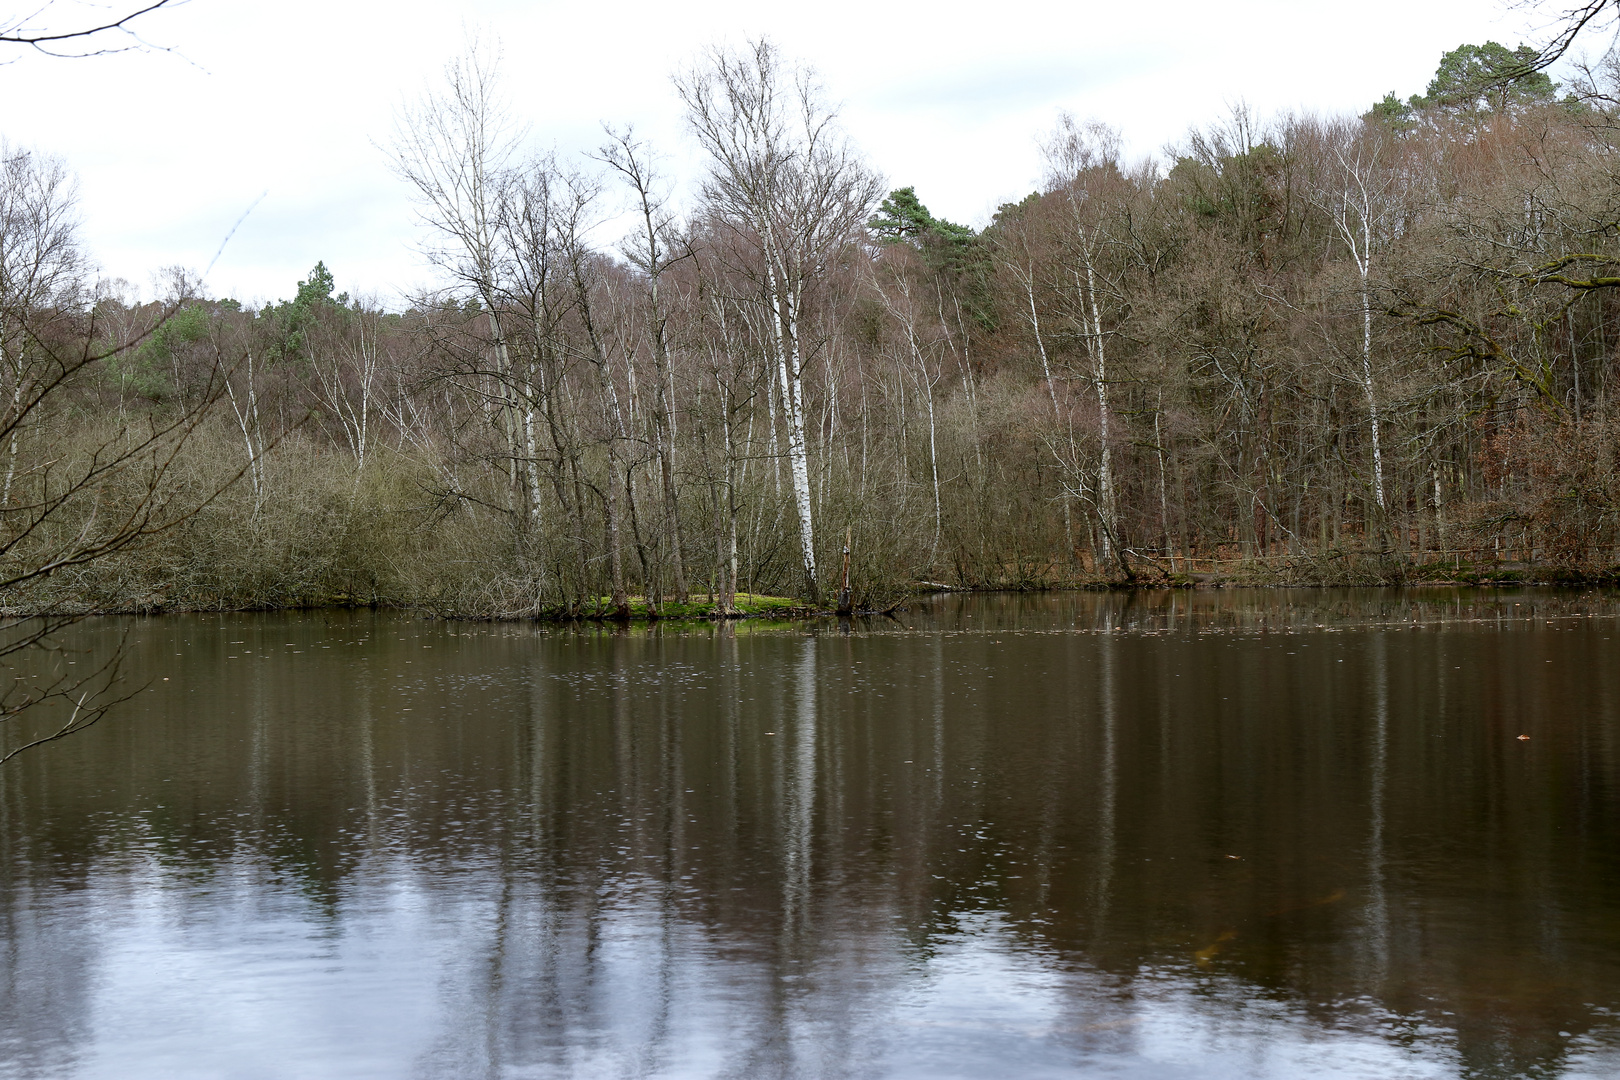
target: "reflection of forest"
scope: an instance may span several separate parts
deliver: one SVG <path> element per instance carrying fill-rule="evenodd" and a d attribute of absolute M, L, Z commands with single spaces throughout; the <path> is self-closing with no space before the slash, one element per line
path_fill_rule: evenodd
<path fill-rule="evenodd" d="M 157 680 L 138 714 L 21 762 L 0 779 L 1 1076 L 66 1072 L 109 1052 L 99 1010 L 167 947 L 190 950 L 194 983 L 148 973 L 154 999 L 198 1007 L 294 938 L 297 964 L 261 996 L 294 995 L 411 1051 L 433 1076 L 538 1070 L 755 1076 L 842 1075 L 900 1056 L 1020 1055 L 1040 1067 L 1249 1042 L 1274 1046 L 1258 1070 L 1286 1075 L 1288 1046 L 1344 1047 L 1472 1076 L 1554 1075 L 1609 1045 L 1620 931 L 1620 675 L 1612 663 L 1620 620 L 1592 600 L 1543 594 L 1157 594 L 970 599 L 907 616 L 913 632 L 576 634 L 356 616 L 159 620 L 137 628 L 136 653 Z M 1287 632 L 1323 622 L 1344 632 Z"/>

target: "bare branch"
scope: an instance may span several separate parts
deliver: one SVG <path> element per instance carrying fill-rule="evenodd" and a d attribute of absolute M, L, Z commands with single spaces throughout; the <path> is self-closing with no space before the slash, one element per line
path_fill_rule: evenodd
<path fill-rule="evenodd" d="M 185 0 L 156 0 L 115 19 L 70 29 L 32 28 L 30 24 L 55 6 L 55 0 L 51 0 L 42 7 L 9 25 L 0 25 L 0 44 L 30 47 L 47 55 L 60 58 L 83 58 L 148 48 L 157 48 L 136 35 L 130 24 L 156 10 Z M 100 46 L 99 41 L 122 34 L 130 43 L 109 47 Z M 78 43 L 90 43 L 96 46 L 85 51 L 58 51 L 59 47 Z"/>

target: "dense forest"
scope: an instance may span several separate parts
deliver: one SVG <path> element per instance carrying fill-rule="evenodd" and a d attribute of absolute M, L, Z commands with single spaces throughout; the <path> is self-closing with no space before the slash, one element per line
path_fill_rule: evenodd
<path fill-rule="evenodd" d="M 503 107 L 496 63 L 475 51 L 400 120 L 390 145 L 397 174 L 417 192 L 440 289 L 393 308 L 338 293 L 333 272 L 318 264 L 290 300 L 251 309 L 175 271 L 164 301 L 132 304 L 98 281 L 77 234 L 71 174 L 63 161 L 8 146 L 0 179 L 0 575 L 15 607 L 139 609 L 377 602 L 488 616 L 612 614 L 702 596 L 729 610 L 754 593 L 834 601 L 848 548 L 855 605 L 885 608 L 911 588 L 1183 583 L 1213 574 L 1267 582 L 1392 582 L 1501 575 L 1511 566 L 1593 578 L 1620 561 L 1620 402 L 1609 397 L 1620 333 L 1620 66 L 1611 57 L 1558 87 L 1525 51 L 1488 43 L 1447 53 L 1424 95 L 1378 102 L 1359 118 L 1233 112 L 1155 158 L 1128 160 L 1112 128 L 1064 117 L 1044 140 L 1045 181 L 977 231 L 933 217 L 913 186 L 890 191 L 847 139 L 814 76 L 764 42 L 706 54 L 672 80 L 708 169 L 700 178 L 664 176 L 654 147 L 609 126 L 599 152 L 576 160 L 527 153 Z"/>

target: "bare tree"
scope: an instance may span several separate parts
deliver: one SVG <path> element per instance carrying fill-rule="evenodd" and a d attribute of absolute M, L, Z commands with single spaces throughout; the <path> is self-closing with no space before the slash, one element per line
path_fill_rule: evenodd
<path fill-rule="evenodd" d="M 792 485 L 798 519 L 806 598 L 819 598 L 806 426 L 804 324 L 808 295 L 856 240 L 880 192 L 880 181 L 860 160 L 836 127 L 836 113 L 823 102 L 821 89 L 810 70 L 785 67 L 773 43 L 761 38 L 739 52 L 715 49 L 675 80 L 690 126 L 710 162 L 703 195 L 715 219 L 745 242 L 754 254 L 748 269 L 769 312 Z"/>
<path fill-rule="evenodd" d="M 1041 381 L 1051 408 L 1054 438 L 1061 439 L 1059 461 L 1071 463 L 1079 459 L 1071 419 L 1059 398 L 1057 377 L 1049 344 L 1050 325 L 1043 327 L 1042 310 L 1045 290 L 1038 265 L 1045 257 L 1037 236 L 1038 226 L 1024 215 L 1008 215 L 995 236 L 994 247 L 998 267 L 1016 290 L 1017 298 L 1013 306 L 1019 321 L 1030 328 L 1041 373 Z M 1075 484 L 1065 484 L 1059 499 L 1063 514 L 1066 562 L 1072 560 L 1076 551 L 1072 504 L 1079 493 Z"/>
<path fill-rule="evenodd" d="M 1049 189 L 1061 197 L 1065 211 L 1063 283 L 1059 291 L 1071 298 L 1069 321 L 1075 325 L 1088 360 L 1086 377 L 1098 409 L 1098 449 L 1095 509 L 1101 540 L 1100 559 L 1105 562 L 1118 558 L 1123 570 L 1130 572 L 1119 543 L 1119 519 L 1112 445 L 1114 422 L 1107 355 L 1113 328 L 1104 325 L 1102 292 L 1112 291 L 1100 263 L 1112 241 L 1107 232 L 1110 190 L 1120 186 L 1120 137 L 1117 131 L 1097 122 L 1083 124 L 1065 114 L 1045 149 Z"/>
<path fill-rule="evenodd" d="M 688 588 L 683 560 L 673 432 L 673 379 L 669 351 L 668 313 L 661 286 L 670 266 L 681 256 L 676 253 L 669 237 L 674 221 L 645 147 L 635 139 L 633 129 L 609 130 L 610 141 L 599 150 L 598 158 L 608 164 L 633 191 L 639 220 L 635 237 L 625 245 L 627 257 L 646 276 L 648 329 L 655 376 L 652 417 L 654 447 L 659 462 L 665 526 L 669 530 L 671 561 L 678 602 L 687 600 Z"/>
<path fill-rule="evenodd" d="M 1388 125 L 1344 119 L 1323 126 L 1314 164 L 1308 196 L 1329 220 L 1334 234 L 1354 268 L 1360 326 L 1358 379 L 1369 419 L 1374 503 L 1381 515 L 1387 510 L 1383 437 L 1379 387 L 1376 382 L 1373 351 L 1374 331 L 1374 266 L 1393 238 L 1399 224 L 1397 146 Z"/>
<path fill-rule="evenodd" d="M 60 304 L 71 307 L 83 285 L 88 263 L 77 242 L 77 185 L 62 160 L 11 147 L 0 139 L 0 380 L 5 380 L 10 412 L 17 415 L 35 383 L 47 374 L 39 367 L 40 353 L 32 339 L 41 328 L 29 323 Z M 22 419 L 11 427 L 5 446 L 6 463 L 0 491 L 0 509 L 10 503 L 21 441 L 28 426 Z"/>
<path fill-rule="evenodd" d="M 427 90 L 417 104 L 399 115 L 391 152 L 396 172 L 416 190 L 422 219 L 435 237 L 424 250 L 430 261 L 451 279 L 453 293 L 481 304 L 493 355 L 493 380 L 500 396 L 490 401 L 507 442 L 511 496 L 514 503 L 527 499 L 529 517 L 539 517 L 538 482 L 533 459 L 533 409 L 524 409 L 509 391 L 512 381 L 499 216 L 508 186 L 513 182 L 513 164 L 520 133 L 499 97 L 499 56 L 475 42 L 464 56 L 446 65 L 443 88 Z"/>
<path fill-rule="evenodd" d="M 602 261 L 599 255 L 588 248 L 585 237 L 594 227 L 600 185 L 596 178 L 574 173 L 563 178 L 567 193 L 554 227 L 574 295 L 574 305 L 584 340 L 574 348 L 594 375 L 597 403 L 604 421 L 598 435 L 607 452 L 607 476 L 602 488 L 613 609 L 618 617 L 629 617 L 628 596 L 623 561 L 623 537 L 626 511 L 633 512 L 633 496 L 624 452 L 628 434 L 625 410 L 615 378 L 614 340 L 600 316 L 597 301 L 601 294 Z"/>
<path fill-rule="evenodd" d="M 0 503 L 0 608 L 30 613 L 0 620 L 0 664 L 27 652 L 52 649 L 53 636 L 76 617 L 44 585 L 110 559 L 192 518 L 219 493 L 191 490 L 174 476 L 183 448 L 209 414 L 224 382 L 216 368 L 192 397 L 167 413 L 117 418 L 90 433 L 91 442 L 69 428 L 85 394 L 111 362 L 128 355 L 150 336 L 150 330 L 108 347 L 87 289 L 88 263 L 78 243 L 75 186 L 64 165 L 53 159 L 7 148 L 0 153 L 0 374 L 6 385 L 0 413 L 0 443 L 7 451 L 4 499 Z M 117 690 L 120 650 L 106 664 L 86 674 L 69 675 L 59 662 L 53 675 L 15 677 L 0 694 L 0 724 L 9 725 L 51 701 L 66 707 L 69 717 L 49 732 L 25 737 L 5 751 L 0 763 L 29 748 L 85 729 L 123 699 Z M 160 313 L 154 324 L 160 326 L 190 297 L 182 295 Z"/>
<path fill-rule="evenodd" d="M 313 329 L 307 350 L 309 367 L 313 380 L 313 395 L 337 422 L 343 438 L 355 456 L 356 484 L 365 470 L 367 454 L 374 437 L 371 420 L 377 409 L 378 387 L 384 371 L 382 315 L 375 303 L 360 303 L 355 311 L 338 310 L 325 313 Z"/>
<path fill-rule="evenodd" d="M 950 330 L 941 313 L 942 303 L 928 303 L 931 298 L 918 295 L 920 288 L 907 264 L 913 258 L 908 247 L 905 254 L 892 250 L 883 253 L 885 257 L 874 261 L 870 267 L 871 286 L 903 338 L 902 355 L 899 366 L 915 384 L 926 408 L 930 485 L 932 493 L 934 530 L 929 550 L 930 565 L 937 554 L 943 527 L 943 512 L 938 447 L 938 423 L 936 400 L 944 372 L 944 354 L 951 350 Z"/>

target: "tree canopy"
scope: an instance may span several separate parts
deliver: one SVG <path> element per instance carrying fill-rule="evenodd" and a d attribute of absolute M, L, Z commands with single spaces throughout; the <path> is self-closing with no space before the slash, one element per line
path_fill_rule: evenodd
<path fill-rule="evenodd" d="M 883 200 L 876 214 L 868 220 L 867 227 L 881 244 L 904 243 L 919 251 L 928 264 L 937 269 L 963 270 L 970 261 L 969 253 L 977 235 L 973 229 L 934 217 L 918 197 L 913 186 L 895 189 Z"/>
<path fill-rule="evenodd" d="M 879 240 L 886 243 L 905 242 L 920 246 L 926 235 L 943 230 L 972 232 L 961 227 L 935 219 L 918 197 L 913 186 L 893 190 L 882 202 L 877 213 L 869 220 L 868 227 Z"/>
<path fill-rule="evenodd" d="M 1512 109 L 1556 101 L 1557 84 L 1539 68 L 1540 53 L 1524 44 L 1512 50 L 1494 41 L 1488 41 L 1481 45 L 1464 44 L 1444 54 L 1424 94 L 1412 96 L 1409 104 L 1416 109 L 1434 108 L 1450 112 L 1498 113 Z"/>

